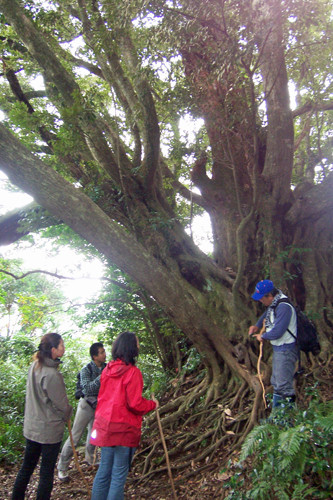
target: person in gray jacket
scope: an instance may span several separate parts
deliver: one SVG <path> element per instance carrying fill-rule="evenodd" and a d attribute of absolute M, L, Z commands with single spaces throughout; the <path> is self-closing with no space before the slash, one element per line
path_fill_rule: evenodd
<path fill-rule="evenodd" d="M 72 407 L 68 401 L 63 376 L 58 370 L 60 359 L 65 351 L 64 343 L 61 335 L 54 333 L 48 333 L 42 337 L 38 350 L 34 357 L 34 361 L 29 370 L 27 383 L 23 433 L 26 440 L 24 460 L 16 478 L 12 494 L 12 500 L 23 500 L 31 476 L 41 456 L 40 474 L 36 500 L 49 500 L 53 486 L 54 471 L 62 440 L 65 426 L 72 413 Z"/>

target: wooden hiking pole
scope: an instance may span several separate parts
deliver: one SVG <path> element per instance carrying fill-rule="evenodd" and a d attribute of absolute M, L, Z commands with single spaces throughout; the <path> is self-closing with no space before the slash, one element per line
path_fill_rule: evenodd
<path fill-rule="evenodd" d="M 72 432 L 71 427 L 71 423 L 70 418 L 67 422 L 69 432 L 70 440 L 73 452 L 75 464 L 77 469 L 79 472 L 87 488 L 88 492 L 89 494 L 90 492 L 90 486 L 87 480 L 84 475 L 79 463 L 79 461 L 76 449 L 75 448 Z"/>
<path fill-rule="evenodd" d="M 95 466 L 97 457 L 97 450 L 98 448 L 99 447 L 95 446 L 94 453 L 93 462 L 92 466 Z"/>
<path fill-rule="evenodd" d="M 257 363 L 257 369 L 259 381 L 261 385 L 263 393 L 262 391 L 262 393 L 265 409 L 267 408 L 267 405 L 265 397 L 265 388 L 262 379 L 262 377 L 260 369 L 260 363 L 262 358 L 263 350 L 263 342 L 261 341 L 259 341 L 259 355 Z M 262 328 L 259 333 L 260 336 L 264 333 L 265 329 L 265 319 Z"/>
<path fill-rule="evenodd" d="M 172 474 L 169 459 L 167 448 L 162 427 L 158 408 L 156 408 L 156 415 L 160 434 L 166 458 L 168 473 L 170 480 L 172 488 L 173 494 L 174 499 L 177 500 L 178 498 L 176 493 Z"/>

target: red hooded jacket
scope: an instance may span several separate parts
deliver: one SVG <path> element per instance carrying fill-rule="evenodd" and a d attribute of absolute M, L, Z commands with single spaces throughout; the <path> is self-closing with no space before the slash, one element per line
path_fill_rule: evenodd
<path fill-rule="evenodd" d="M 100 446 L 121 446 L 136 447 L 139 445 L 141 434 L 142 416 L 152 410 L 156 408 L 156 404 L 153 400 L 148 400 L 142 397 L 143 381 L 141 371 L 135 366 L 130 364 L 126 365 L 122 360 L 118 360 L 109 362 L 101 374 L 99 395 L 90 441 L 93 445 Z"/>

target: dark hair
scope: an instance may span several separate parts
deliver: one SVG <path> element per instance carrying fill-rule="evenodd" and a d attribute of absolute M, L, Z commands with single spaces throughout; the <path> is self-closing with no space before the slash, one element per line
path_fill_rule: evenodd
<path fill-rule="evenodd" d="M 34 357 L 38 362 L 37 366 L 39 367 L 43 364 L 45 359 L 48 358 L 52 359 L 52 348 L 57 348 L 62 339 L 61 335 L 57 333 L 48 333 L 43 336 L 38 347 L 38 351 L 35 353 Z"/>
<path fill-rule="evenodd" d="M 99 349 L 104 347 L 103 344 L 104 343 L 99 342 L 93 343 L 90 348 L 90 355 L 92 360 L 94 356 L 98 356 L 99 350 Z"/>
<path fill-rule="evenodd" d="M 137 339 L 135 333 L 127 331 L 120 333 L 114 342 L 112 348 L 112 360 L 120 359 L 128 365 L 129 364 L 135 365 L 138 352 Z"/>
<path fill-rule="evenodd" d="M 264 296 L 265 297 L 269 297 L 270 295 L 274 297 L 278 294 L 279 294 L 279 290 L 278 289 L 274 287 L 271 291 L 266 293 Z"/>

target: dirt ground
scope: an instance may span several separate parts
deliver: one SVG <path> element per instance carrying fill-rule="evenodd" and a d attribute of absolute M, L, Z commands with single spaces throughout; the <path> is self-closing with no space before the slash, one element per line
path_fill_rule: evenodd
<path fill-rule="evenodd" d="M 223 497 L 221 490 L 223 483 L 223 474 L 219 474 L 218 469 L 218 464 L 215 460 L 214 464 L 208 464 L 206 471 L 197 474 L 194 468 L 192 478 L 186 480 L 186 485 L 182 480 L 181 474 L 174 477 L 175 489 L 179 500 L 183 500 L 187 499 L 196 500 L 219 498 Z M 81 467 L 84 477 L 88 485 L 86 485 L 84 480 L 80 473 L 76 470 L 74 464 L 70 470 L 70 481 L 67 483 L 61 482 L 55 473 L 54 485 L 52 493 L 52 500 L 67 500 L 71 499 L 80 500 L 86 500 L 90 499 L 90 494 L 93 481 L 97 468 L 83 463 Z M 147 484 L 142 484 L 137 480 L 139 476 L 138 467 L 134 467 L 127 479 L 125 491 L 125 499 L 146 500 L 174 500 L 170 480 L 167 473 L 153 479 Z M 19 466 L 6 466 L 0 464 L 0 500 L 10 500 L 11 496 L 11 492 Z M 38 482 L 39 469 L 36 469 L 30 482 L 26 496 L 26 500 L 34 500 Z"/>

